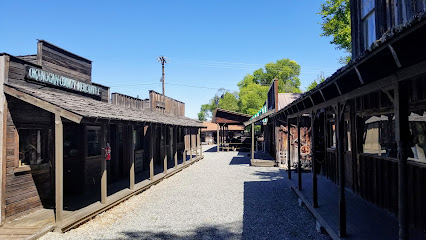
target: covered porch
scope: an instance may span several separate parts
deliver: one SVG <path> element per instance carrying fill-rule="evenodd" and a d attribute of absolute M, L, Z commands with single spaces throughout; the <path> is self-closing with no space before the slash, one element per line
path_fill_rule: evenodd
<path fill-rule="evenodd" d="M 7 204 L 4 222 L 0 230 L 0 236 L 35 236 L 45 231 L 66 231 L 172 175 L 203 158 L 200 137 L 201 123 L 184 117 L 178 117 L 149 111 L 133 110 L 69 94 L 19 85 L 5 84 L 4 89 L 9 104 L 6 110 L 8 122 L 8 138 L 13 137 L 8 146 L 7 156 L 10 161 L 7 178 L 6 191 L 10 193 L 12 187 L 21 195 L 15 195 L 3 203 Z M 31 136 L 27 145 L 35 144 L 32 151 L 35 158 L 30 153 L 26 159 L 17 154 L 25 143 L 26 132 Z M 29 119 L 20 109 L 34 110 L 40 113 L 39 125 L 22 122 Z M 30 200 L 34 199 L 34 205 L 23 205 L 22 195 L 34 194 Z M 33 190 L 29 191 L 25 189 L 28 184 Z"/>

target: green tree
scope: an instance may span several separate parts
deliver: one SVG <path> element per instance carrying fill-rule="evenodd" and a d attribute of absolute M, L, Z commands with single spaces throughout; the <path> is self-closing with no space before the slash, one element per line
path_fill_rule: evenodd
<path fill-rule="evenodd" d="M 267 63 L 264 68 L 256 69 L 252 74 L 248 74 L 236 85 L 240 88 L 238 93 L 233 93 L 220 88 L 217 94 L 208 103 L 201 106 L 199 117 L 211 118 L 211 115 L 217 107 L 227 110 L 245 113 L 253 115 L 261 109 L 267 98 L 267 93 L 272 82 L 276 77 L 278 80 L 278 88 L 279 92 L 296 93 L 301 93 L 299 76 L 300 72 L 300 66 L 295 61 L 288 59 L 282 59 L 275 62 Z"/>
<path fill-rule="evenodd" d="M 237 93 L 234 93 L 226 92 L 220 97 L 219 102 L 219 108 L 226 110 L 233 111 L 238 111 L 239 109 L 237 95 L 238 97 Z"/>
<path fill-rule="evenodd" d="M 309 91 L 313 89 L 320 83 L 324 82 L 326 79 L 326 78 L 323 72 L 321 72 L 320 75 L 317 76 L 317 79 L 310 83 L 308 87 L 307 86 L 307 91 Z"/>
<path fill-rule="evenodd" d="M 350 61 L 351 45 L 351 31 L 350 8 L 350 0 L 326 0 L 326 2 L 321 4 L 320 11 L 318 14 L 322 16 L 322 22 L 320 23 L 322 27 L 322 31 L 321 36 L 332 37 L 331 43 L 337 46 L 338 49 L 342 49 L 348 52 L 350 54 L 338 60 L 342 63 L 347 63 Z"/>
<path fill-rule="evenodd" d="M 198 112 L 198 117 L 200 121 L 206 121 L 211 118 L 213 113 L 216 109 L 217 108 L 219 108 L 231 111 L 239 111 L 238 101 L 238 93 L 236 92 L 230 92 L 222 88 L 218 90 L 218 91 L 213 98 L 209 100 L 209 103 L 201 105 L 201 108 L 199 114 Z"/>
<path fill-rule="evenodd" d="M 264 68 L 256 70 L 251 74 L 246 75 L 243 80 L 238 83 L 240 89 L 245 86 L 251 83 L 259 84 L 263 86 L 269 86 L 276 77 L 278 79 L 279 87 L 279 92 L 297 93 L 301 92 L 300 89 L 300 81 L 299 77 L 300 73 L 300 66 L 295 61 L 288 59 L 282 59 L 275 62 L 267 63 Z"/>
<path fill-rule="evenodd" d="M 205 112 L 201 111 L 198 113 L 198 117 L 199 121 L 203 122 L 207 121 L 206 114 Z"/>
<path fill-rule="evenodd" d="M 254 83 L 250 83 L 240 88 L 239 97 L 239 102 L 240 112 L 247 114 L 253 115 L 257 113 L 262 107 L 265 102 L 267 97 L 267 93 L 269 89 L 269 86 L 263 86 L 259 84 Z"/>

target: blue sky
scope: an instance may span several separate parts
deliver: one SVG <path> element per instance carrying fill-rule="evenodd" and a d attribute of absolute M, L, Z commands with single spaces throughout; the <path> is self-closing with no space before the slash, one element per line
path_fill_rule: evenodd
<path fill-rule="evenodd" d="M 323 71 L 327 77 L 339 68 L 338 58 L 346 54 L 329 43 L 330 38 L 319 37 L 321 17 L 316 14 L 319 10 L 321 1 L 299 1 L 293 0 L 267 1 L 126 1 L 0 1 L 0 28 L 2 32 L 0 39 L 0 51 L 15 55 L 36 54 L 36 39 L 43 39 L 93 61 L 92 80 L 111 87 L 112 91 L 142 98 L 148 98 L 148 90 L 161 91 L 161 65 L 155 58 L 163 54 L 171 60 L 166 66 L 166 95 L 186 103 L 186 113 L 188 117 L 196 118 L 201 105 L 208 102 L 220 88 L 238 91 L 237 83 L 247 74 L 269 62 L 284 58 L 294 59 L 301 67 L 302 91 Z"/>

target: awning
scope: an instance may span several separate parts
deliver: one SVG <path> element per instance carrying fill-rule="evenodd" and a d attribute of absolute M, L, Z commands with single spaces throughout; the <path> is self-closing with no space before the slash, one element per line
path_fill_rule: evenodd
<path fill-rule="evenodd" d="M 249 124 L 255 123 L 257 122 L 265 119 L 269 116 L 275 113 L 276 112 L 275 110 L 271 110 L 267 112 L 257 116 L 253 118 L 253 117 L 248 121 L 244 122 L 243 124 L 246 126 L 251 125 Z"/>
<path fill-rule="evenodd" d="M 49 88 L 48 89 L 41 86 L 37 87 L 18 84 L 5 83 L 4 92 L 9 95 L 53 113 L 58 114 L 62 117 L 80 124 L 81 118 L 87 118 L 128 121 L 156 123 L 180 126 L 196 127 L 205 128 L 200 121 L 185 117 L 179 117 L 172 115 L 149 111 L 132 109 L 96 100 L 71 93 Z"/>

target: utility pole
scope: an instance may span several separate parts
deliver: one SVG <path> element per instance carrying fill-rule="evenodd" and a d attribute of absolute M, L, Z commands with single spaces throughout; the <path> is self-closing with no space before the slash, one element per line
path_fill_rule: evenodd
<path fill-rule="evenodd" d="M 169 62 L 168 61 L 168 58 L 163 56 L 159 56 L 161 57 L 157 57 L 158 62 L 161 62 L 162 66 L 162 94 L 164 98 L 165 95 L 165 63 Z"/>

